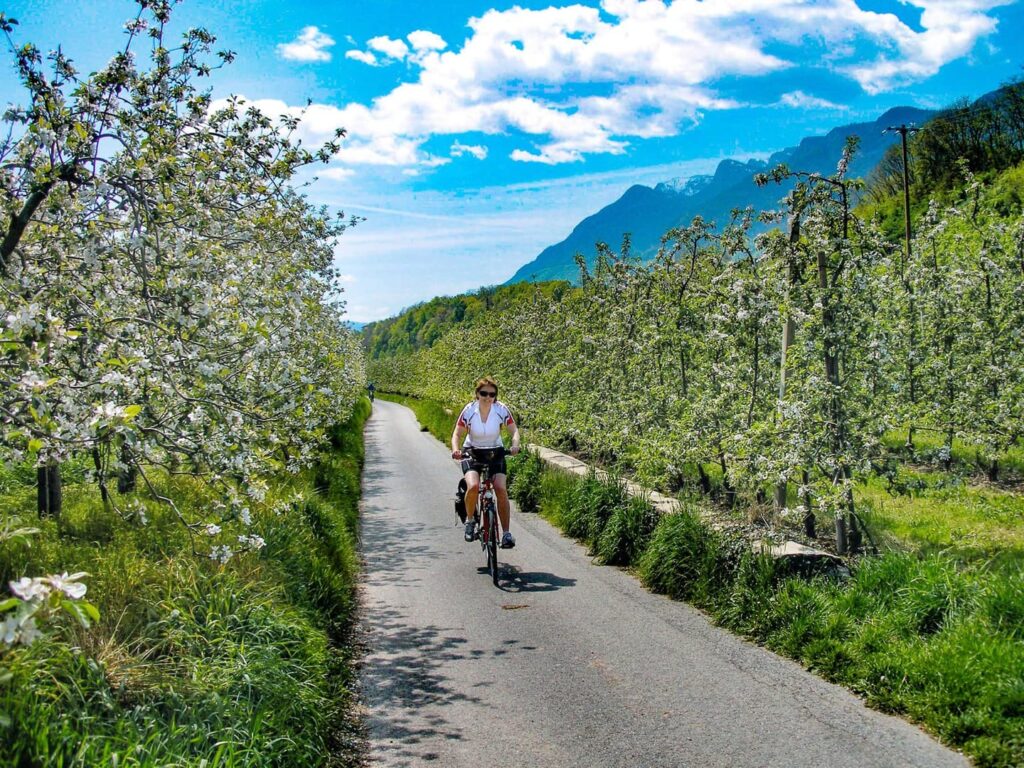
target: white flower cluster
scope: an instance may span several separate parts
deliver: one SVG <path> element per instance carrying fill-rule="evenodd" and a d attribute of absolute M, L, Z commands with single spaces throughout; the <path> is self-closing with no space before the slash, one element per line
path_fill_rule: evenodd
<path fill-rule="evenodd" d="M 78 601 L 85 597 L 87 586 L 78 580 L 88 575 L 83 572 L 71 574 L 66 573 L 33 578 L 25 577 L 8 583 L 13 597 L 0 603 L 0 611 L 8 614 L 0 624 L 0 641 L 7 645 L 29 645 L 42 635 L 36 620 L 60 610 L 63 599 Z"/>
<path fill-rule="evenodd" d="M 252 534 L 245 535 L 240 535 L 238 538 L 239 543 L 244 547 L 250 550 L 255 550 L 257 551 L 265 547 L 265 540 L 260 536 Z"/>

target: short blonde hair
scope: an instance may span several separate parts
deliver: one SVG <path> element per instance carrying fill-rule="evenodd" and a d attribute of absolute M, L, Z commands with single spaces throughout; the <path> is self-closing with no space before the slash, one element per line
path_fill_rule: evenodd
<path fill-rule="evenodd" d="M 497 382 L 490 376 L 484 376 L 477 380 L 474 386 L 474 393 L 479 392 L 480 388 L 485 385 L 490 385 L 494 387 L 496 396 L 497 396 L 498 388 Z"/>

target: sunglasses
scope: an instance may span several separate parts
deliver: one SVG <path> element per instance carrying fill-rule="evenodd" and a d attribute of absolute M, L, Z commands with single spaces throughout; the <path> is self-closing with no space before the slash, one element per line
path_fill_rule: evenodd
<path fill-rule="evenodd" d="M 496 397 L 497 392 L 493 391 L 477 391 L 477 395 L 481 397 L 491 398 Z"/>

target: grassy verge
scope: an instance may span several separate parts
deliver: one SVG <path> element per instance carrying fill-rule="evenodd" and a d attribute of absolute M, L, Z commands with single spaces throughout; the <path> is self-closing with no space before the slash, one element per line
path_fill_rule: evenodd
<path fill-rule="evenodd" d="M 355 738 L 351 715 L 348 633 L 352 617 L 357 560 L 355 541 L 362 449 L 361 429 L 369 411 L 367 402 L 350 422 L 334 430 L 332 447 L 317 466 L 302 474 L 273 479 L 265 501 L 253 508 L 254 532 L 266 539 L 266 548 L 220 564 L 192 555 L 188 536 L 165 507 L 143 500 L 148 524 L 140 525 L 104 511 L 94 486 L 66 480 L 64 513 L 60 521 L 29 521 L 42 530 L 26 544 L 9 541 L 0 546 L 1 580 L 65 570 L 88 572 L 89 597 L 100 609 L 102 619 L 87 630 L 60 624 L 30 646 L 0 651 L 0 764 L 64 766 L 338 766 L 355 764 Z M 190 479 L 160 477 L 160 489 L 186 509 L 215 503 L 205 487 Z M 31 491 L 14 471 L 0 481 L 0 511 L 6 517 L 30 507 Z"/>
<path fill-rule="evenodd" d="M 987 468 L 993 457 L 985 455 L 983 450 L 960 439 L 953 439 L 950 455 L 952 465 L 962 471 L 981 475 Z M 914 432 L 913 457 L 916 462 L 937 465 L 941 463 L 940 457 L 945 440 L 941 434 L 933 430 L 920 429 Z M 1024 477 L 1024 446 L 1017 444 L 998 457 L 1000 472 L 1003 477 L 1009 475 L 1011 480 L 1019 480 Z M 907 430 L 888 432 L 883 438 L 883 443 L 890 451 L 902 455 L 906 450 Z"/>

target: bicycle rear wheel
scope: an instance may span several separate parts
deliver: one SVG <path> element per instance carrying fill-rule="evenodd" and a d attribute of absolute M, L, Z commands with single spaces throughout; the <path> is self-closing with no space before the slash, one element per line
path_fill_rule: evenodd
<path fill-rule="evenodd" d="M 493 584 L 498 587 L 498 532 L 497 515 L 493 503 L 488 502 L 485 511 L 485 517 L 487 529 L 486 542 L 487 560 L 488 570 L 491 576 Z"/>

